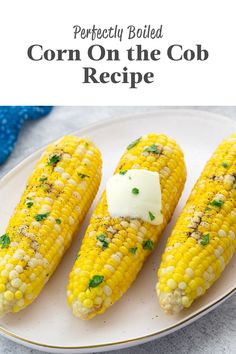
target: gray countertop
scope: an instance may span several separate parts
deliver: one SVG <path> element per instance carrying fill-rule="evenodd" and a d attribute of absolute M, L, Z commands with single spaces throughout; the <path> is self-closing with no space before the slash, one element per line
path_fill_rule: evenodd
<path fill-rule="evenodd" d="M 187 327 L 165 337 L 139 346 L 127 349 L 114 351 L 113 353 L 127 354 L 146 353 L 154 354 L 155 353 L 165 354 L 176 353 L 228 353 L 226 354 L 236 353 L 236 296 L 233 296 L 216 309 Z M 62 135 L 78 129 L 90 123 L 104 119 L 110 119 L 126 115 L 150 112 L 166 108 L 152 107 L 56 107 L 49 116 L 38 121 L 27 122 L 20 136 L 16 147 L 10 158 L 5 165 L 0 168 L 0 177 L 8 171 L 20 161 L 40 147 Z M 25 354 L 34 354 L 41 353 L 36 350 L 29 349 L 14 343 L 0 336 L 0 353 Z M 194 109 L 220 113 L 233 119 L 236 119 L 236 107 L 188 107 Z M 178 107 L 170 107 L 174 109 L 178 109 Z"/>

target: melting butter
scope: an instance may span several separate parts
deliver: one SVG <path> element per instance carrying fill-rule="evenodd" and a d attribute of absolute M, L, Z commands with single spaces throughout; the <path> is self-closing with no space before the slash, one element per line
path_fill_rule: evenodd
<path fill-rule="evenodd" d="M 158 225 L 163 222 L 160 180 L 159 173 L 141 169 L 131 169 L 114 175 L 108 180 L 106 188 L 106 195 L 109 214 L 113 217 L 122 217 L 139 218 L 151 224 Z"/>

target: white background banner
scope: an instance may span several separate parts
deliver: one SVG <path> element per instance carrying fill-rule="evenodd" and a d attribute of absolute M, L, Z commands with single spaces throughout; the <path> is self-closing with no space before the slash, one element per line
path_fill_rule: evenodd
<path fill-rule="evenodd" d="M 0 104 L 15 105 L 130 105 L 236 105 L 235 87 L 236 77 L 235 61 L 236 57 L 235 36 L 236 32 L 235 9 L 235 1 L 185 0 L 171 1 L 142 1 L 138 0 L 120 1 L 103 0 L 95 1 L 24 0 L 13 1 L 9 0 L 0 4 Z"/>

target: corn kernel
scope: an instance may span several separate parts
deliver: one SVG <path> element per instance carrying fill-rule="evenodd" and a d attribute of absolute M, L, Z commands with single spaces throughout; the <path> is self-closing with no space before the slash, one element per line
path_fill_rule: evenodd
<path fill-rule="evenodd" d="M 22 298 L 23 296 L 22 292 L 20 291 L 16 291 L 15 296 L 16 299 L 18 300 Z"/>
<path fill-rule="evenodd" d="M 83 305 L 88 308 L 91 308 L 93 305 L 93 301 L 90 299 L 86 299 L 83 301 Z"/>
<path fill-rule="evenodd" d="M 12 301 L 14 299 L 14 295 L 13 292 L 9 291 L 6 291 L 4 294 L 4 298 L 8 301 Z"/>

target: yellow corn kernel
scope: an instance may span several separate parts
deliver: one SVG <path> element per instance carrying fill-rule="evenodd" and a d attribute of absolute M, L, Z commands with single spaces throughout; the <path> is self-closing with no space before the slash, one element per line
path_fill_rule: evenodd
<path fill-rule="evenodd" d="M 13 292 L 9 291 L 6 291 L 4 294 L 5 301 L 6 300 L 11 302 L 14 298 L 14 296 Z"/>
<path fill-rule="evenodd" d="M 32 174 L 29 178 L 27 185 L 4 234 L 0 238 L 0 259 L 6 259 L 5 265 L 1 261 L 0 270 L 0 317 L 9 312 L 16 312 L 22 309 L 32 302 L 38 295 L 47 281 L 54 272 L 64 253 L 71 243 L 73 236 L 90 206 L 99 186 L 101 175 L 101 158 L 99 150 L 88 140 L 72 136 L 66 136 L 49 145 L 36 165 Z M 9 288 L 11 291 L 5 290 Z"/>
<path fill-rule="evenodd" d="M 15 296 L 16 299 L 18 300 L 22 298 L 23 296 L 22 292 L 20 291 L 16 291 Z"/>
<path fill-rule="evenodd" d="M 158 295 L 161 307 L 168 313 L 176 313 L 180 311 L 185 307 L 189 307 L 194 300 L 205 293 L 205 290 L 209 288 L 217 279 L 234 254 L 236 247 L 236 241 L 235 237 L 236 233 L 235 213 L 236 203 L 235 195 L 236 181 L 236 167 L 235 163 L 236 149 L 236 134 L 233 135 L 222 142 L 206 165 L 200 177 L 196 183 L 184 208 L 167 242 L 167 246 L 163 255 L 161 264 L 158 273 L 159 282 L 158 291 Z M 170 256 L 174 256 L 171 259 L 173 268 L 170 269 L 169 278 L 165 278 L 166 261 Z M 175 294 L 174 285 L 167 279 L 173 279 L 176 281 L 179 291 Z M 173 248 L 176 243 L 180 244 L 178 249 L 173 254 Z"/>
<path fill-rule="evenodd" d="M 171 217 L 182 192 L 186 177 L 186 172 L 183 154 L 179 146 L 171 139 L 164 135 L 149 134 L 139 139 L 126 150 L 120 160 L 115 172 L 118 173 L 123 170 L 136 169 L 145 169 L 160 173 L 160 181 L 162 194 L 163 220 L 162 225 L 153 225 L 140 219 L 118 218 L 113 218 L 109 215 L 106 200 L 106 196 L 104 192 L 94 212 L 82 243 L 78 258 L 70 274 L 68 288 L 68 301 L 75 316 L 88 319 L 102 313 L 122 296 L 132 284 L 150 253 L 156 244 L 158 239 Z M 144 151 L 146 147 L 156 145 L 161 153 L 148 153 Z M 105 248 L 99 243 L 96 236 L 105 235 Z M 177 286 L 176 280 L 172 279 L 169 285 L 173 288 Z M 143 240 L 149 246 L 144 247 Z M 86 274 L 81 273 L 86 270 Z"/>

